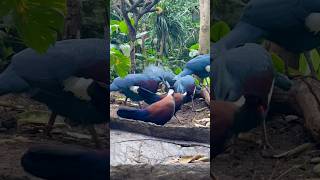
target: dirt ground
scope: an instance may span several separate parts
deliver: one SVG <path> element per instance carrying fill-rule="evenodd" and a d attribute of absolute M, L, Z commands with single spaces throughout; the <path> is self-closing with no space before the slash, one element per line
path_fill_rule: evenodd
<path fill-rule="evenodd" d="M 68 144 L 88 148 L 94 148 L 94 145 L 91 140 L 89 135 L 83 127 L 71 127 L 61 122 L 57 123 L 54 130 L 53 129 L 51 138 L 43 135 L 43 131 L 45 127 L 47 119 L 42 122 L 35 119 L 33 123 L 32 121 L 21 123 L 18 117 L 25 112 L 30 112 L 31 114 L 35 112 L 45 112 L 49 115 L 49 112 L 45 106 L 29 99 L 27 97 L 20 95 L 8 95 L 6 96 L 0 97 L 0 180 L 38 180 L 40 179 L 31 176 L 24 172 L 20 164 L 20 160 L 24 152 L 31 146 L 48 144 L 53 145 Z M 102 124 L 96 127 L 102 141 L 106 145 L 105 128 Z"/>
<path fill-rule="evenodd" d="M 303 127 L 303 120 L 293 116 L 282 117 L 278 116 L 273 116 L 267 124 L 267 128 L 270 142 L 274 149 L 273 151 L 264 151 L 260 145 L 254 142 L 262 142 L 255 140 L 261 139 L 262 128 L 259 127 L 249 132 L 249 138 L 236 139 L 233 145 L 230 145 L 226 152 L 218 156 L 214 161 L 213 170 L 215 175 L 221 180 L 283 180 L 297 180 L 319 178 L 312 170 L 315 165 L 309 161 L 316 157 L 320 157 L 320 150 L 314 146 L 298 154 L 282 158 L 273 158 L 268 155 L 280 154 L 305 143 L 313 142 L 312 140 Z M 248 141 L 248 139 L 252 139 L 253 141 Z"/>

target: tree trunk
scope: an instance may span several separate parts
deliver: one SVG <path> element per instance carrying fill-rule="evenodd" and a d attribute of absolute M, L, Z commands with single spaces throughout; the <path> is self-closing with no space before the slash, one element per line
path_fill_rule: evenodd
<path fill-rule="evenodd" d="M 210 27 L 210 4 L 209 0 L 199 0 L 200 6 L 199 11 L 200 9 L 200 24 L 199 43 L 199 53 L 201 54 L 205 54 L 209 53 L 210 37 L 210 31 L 209 33 Z"/>
<path fill-rule="evenodd" d="M 67 0 L 67 14 L 65 18 L 65 27 L 64 32 L 63 39 L 76 39 L 80 38 L 80 34 L 81 18 L 81 5 L 80 0 Z"/>
<path fill-rule="evenodd" d="M 135 55 L 135 40 L 130 40 L 130 51 L 131 67 L 131 73 L 135 73 L 136 72 L 136 68 Z"/>

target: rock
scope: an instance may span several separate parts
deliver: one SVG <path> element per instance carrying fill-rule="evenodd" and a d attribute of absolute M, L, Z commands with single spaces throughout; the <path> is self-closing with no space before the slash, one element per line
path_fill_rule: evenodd
<path fill-rule="evenodd" d="M 309 161 L 312 163 L 317 163 L 315 164 L 320 163 L 320 157 L 316 157 L 314 158 L 313 158 Z"/>
<path fill-rule="evenodd" d="M 7 128 L 5 128 L 1 127 L 0 129 L 0 133 L 8 131 L 7 130 Z"/>
<path fill-rule="evenodd" d="M 9 129 L 16 128 L 17 124 L 17 121 L 13 118 L 3 121 L 2 122 L 2 127 L 7 128 L 5 129 Z"/>
<path fill-rule="evenodd" d="M 317 164 L 315 167 L 314 165 L 313 172 L 319 176 L 320 176 L 320 164 Z"/>
<path fill-rule="evenodd" d="M 289 122 L 294 121 L 299 119 L 299 117 L 294 115 L 289 115 L 285 117 L 286 121 Z"/>

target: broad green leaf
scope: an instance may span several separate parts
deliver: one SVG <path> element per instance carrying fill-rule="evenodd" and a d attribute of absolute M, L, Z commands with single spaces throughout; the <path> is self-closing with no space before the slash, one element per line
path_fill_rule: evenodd
<path fill-rule="evenodd" d="M 182 69 L 179 67 L 177 67 L 174 71 L 175 74 L 177 75 L 182 72 Z"/>
<path fill-rule="evenodd" d="M 118 31 L 119 25 L 110 25 L 111 33 L 116 32 Z"/>
<path fill-rule="evenodd" d="M 204 79 L 202 83 L 203 83 L 204 86 L 210 86 L 210 78 L 208 77 Z"/>
<path fill-rule="evenodd" d="M 190 52 L 192 50 L 199 50 L 199 43 L 197 43 L 193 45 L 189 48 Z"/>
<path fill-rule="evenodd" d="M 128 73 L 130 70 L 131 66 L 131 62 L 129 58 L 124 55 L 118 50 L 114 48 L 112 48 L 110 52 L 110 59 L 111 65 L 119 76 L 121 77 L 125 77 Z"/>
<path fill-rule="evenodd" d="M 56 1 L 50 0 L 46 1 L 36 0 L 32 0 L 28 1 L 18 1 L 16 9 L 13 14 L 13 18 L 16 25 L 18 31 L 24 42 L 27 46 L 32 48 L 36 50 L 40 53 L 44 53 L 48 48 L 51 45 L 55 42 L 57 37 L 57 33 L 63 33 L 64 20 L 65 0 L 60 0 Z"/>
<path fill-rule="evenodd" d="M 121 32 L 125 34 L 128 35 L 128 27 L 125 22 L 126 21 L 121 21 L 119 24 L 120 33 Z"/>
<path fill-rule="evenodd" d="M 130 45 L 128 44 L 121 44 L 120 47 L 121 50 L 125 56 L 130 57 Z"/>
<path fill-rule="evenodd" d="M 116 20 L 111 20 L 110 23 L 110 25 L 119 25 L 120 21 Z"/>
<path fill-rule="evenodd" d="M 284 73 L 285 73 L 285 64 L 283 60 L 277 55 L 273 53 L 271 54 L 272 60 L 273 65 L 277 72 Z"/>
<path fill-rule="evenodd" d="M 222 21 L 218 21 L 218 22 L 212 25 L 210 29 L 210 38 L 212 42 L 216 42 L 219 41 L 219 40 L 230 32 L 230 28 L 226 23 Z"/>
<path fill-rule="evenodd" d="M 15 5 L 14 2 L 15 4 L 14 0 L 1 0 L 0 3 L 0 17 L 7 15 L 9 12 L 13 10 L 15 6 L 13 5 Z"/>
<path fill-rule="evenodd" d="M 319 68 L 320 70 L 320 57 L 316 49 L 315 49 L 311 51 L 311 56 L 313 64 L 314 67 L 316 72 L 320 75 Z"/>
<path fill-rule="evenodd" d="M 305 56 L 302 54 L 300 55 L 299 64 L 299 72 L 300 72 L 304 75 L 308 75 L 306 74 L 310 73 L 309 68 L 308 69 L 307 64 Z"/>

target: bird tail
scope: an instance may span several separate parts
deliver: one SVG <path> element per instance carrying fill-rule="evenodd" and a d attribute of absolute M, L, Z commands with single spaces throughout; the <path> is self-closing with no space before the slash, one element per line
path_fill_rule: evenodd
<path fill-rule="evenodd" d="M 138 93 L 141 98 L 143 98 L 143 99 L 146 103 L 151 104 L 156 102 L 160 100 L 161 100 L 161 96 L 146 89 L 141 87 L 138 88 Z"/>
<path fill-rule="evenodd" d="M 75 179 L 79 180 L 90 179 L 104 180 L 107 179 L 107 174 L 105 173 L 109 168 L 107 164 L 109 160 L 108 155 L 102 155 L 95 151 L 86 150 L 77 148 L 72 148 L 68 146 L 37 146 L 29 149 L 23 156 L 21 160 L 21 164 L 25 171 L 35 176 L 46 179 Z"/>
<path fill-rule="evenodd" d="M 148 113 L 148 111 L 144 109 L 139 109 L 123 108 L 119 108 L 117 112 L 117 115 L 120 117 L 128 119 L 140 120 L 145 121 L 147 117 Z"/>
<path fill-rule="evenodd" d="M 9 66 L 5 71 L 0 74 L 0 96 L 9 93 L 17 93 L 25 91 L 30 88 L 30 87 L 27 82 L 17 75 L 13 70 L 11 66 Z"/>

